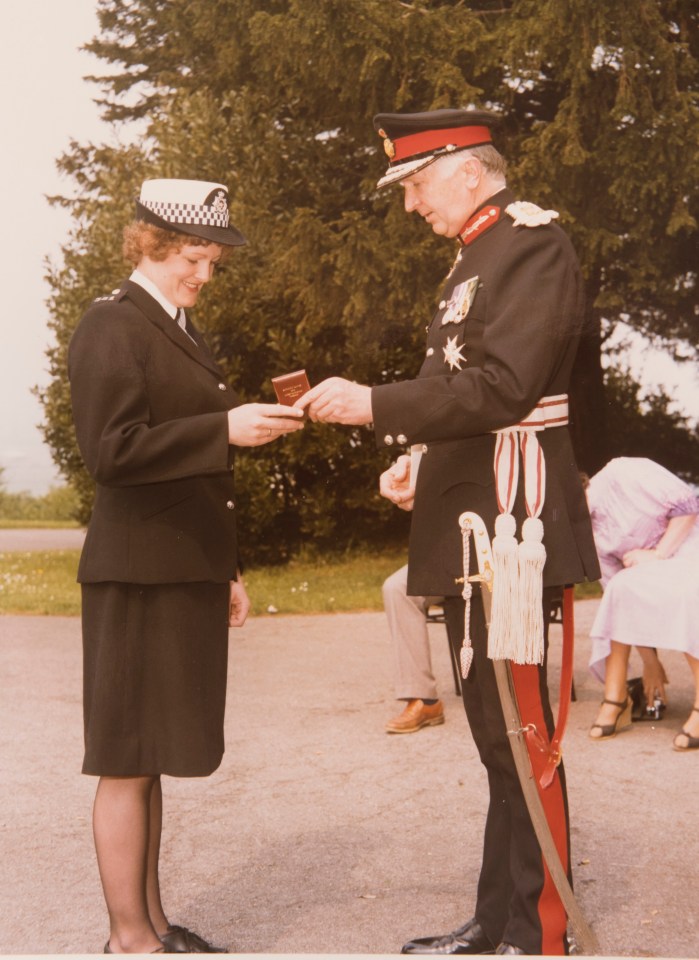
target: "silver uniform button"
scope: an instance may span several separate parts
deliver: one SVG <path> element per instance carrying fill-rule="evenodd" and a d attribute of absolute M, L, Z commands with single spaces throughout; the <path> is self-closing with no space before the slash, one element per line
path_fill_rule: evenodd
<path fill-rule="evenodd" d="M 226 391 L 227 389 L 226 385 L 223 383 L 219 383 L 218 385 L 218 389 L 222 391 Z"/>
<path fill-rule="evenodd" d="M 426 354 L 427 357 L 431 357 L 434 353 L 434 348 L 431 347 L 427 349 Z"/>
<path fill-rule="evenodd" d="M 422 446 L 422 453 L 425 454 L 427 453 L 428 449 L 428 445 L 424 444 Z"/>
<path fill-rule="evenodd" d="M 447 303 L 446 299 L 439 302 L 439 309 L 443 309 L 446 307 Z"/>
<path fill-rule="evenodd" d="M 396 438 L 396 442 L 399 444 L 403 445 L 407 443 L 407 437 L 403 434 L 399 434 Z"/>
<path fill-rule="evenodd" d="M 234 502 L 231 500 L 227 500 L 226 505 L 227 509 L 232 510 L 234 509 Z"/>
<path fill-rule="evenodd" d="M 388 434 L 384 436 L 384 441 L 385 445 L 393 445 L 394 441 L 392 435 Z"/>

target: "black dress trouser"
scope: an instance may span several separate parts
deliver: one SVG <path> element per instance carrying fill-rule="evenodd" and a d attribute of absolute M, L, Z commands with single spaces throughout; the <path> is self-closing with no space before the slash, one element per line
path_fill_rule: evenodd
<path fill-rule="evenodd" d="M 490 800 L 485 829 L 482 866 L 478 884 L 475 916 L 494 946 L 505 941 L 532 955 L 562 955 L 567 953 L 565 912 L 545 866 L 519 781 L 501 707 L 493 666 L 487 655 L 487 634 L 480 591 L 474 590 L 471 606 L 471 639 L 474 655 L 468 677 L 462 681 L 462 694 L 469 725 L 488 777 Z M 524 682 L 530 685 L 527 699 L 537 701 L 550 738 L 554 728 L 547 687 L 546 660 L 542 666 L 524 669 Z M 564 772 L 561 764 L 547 800 L 558 819 L 567 866 L 569 842 L 568 814 Z M 458 654 L 464 634 L 464 601 L 460 598 L 447 598 L 444 605 L 449 636 Z M 545 612 L 549 606 L 545 591 Z"/>

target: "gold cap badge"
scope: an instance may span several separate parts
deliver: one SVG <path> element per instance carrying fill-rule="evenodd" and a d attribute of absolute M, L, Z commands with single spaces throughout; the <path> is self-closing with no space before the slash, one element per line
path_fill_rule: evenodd
<path fill-rule="evenodd" d="M 385 152 L 389 159 L 393 159 L 395 155 L 395 146 L 393 141 L 388 137 L 386 133 L 383 129 L 379 129 L 378 134 L 385 139 L 383 144 Z"/>

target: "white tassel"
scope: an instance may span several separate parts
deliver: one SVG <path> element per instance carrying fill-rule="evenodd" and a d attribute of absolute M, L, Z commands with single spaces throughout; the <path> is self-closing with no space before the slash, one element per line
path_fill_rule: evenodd
<path fill-rule="evenodd" d="M 467 581 L 468 569 L 468 565 L 465 565 L 464 588 L 462 592 L 462 596 L 465 602 L 464 637 L 460 653 L 460 659 L 461 675 L 463 679 L 467 679 L 473 659 L 473 650 L 470 635 L 470 620 L 472 589 L 472 585 Z"/>
<path fill-rule="evenodd" d="M 488 637 L 488 658 L 497 660 L 510 659 L 519 625 L 518 561 L 517 557 L 516 524 L 515 518 L 510 514 L 499 514 L 495 522 L 495 535 L 492 541 L 493 568 L 493 587 L 491 620 Z"/>
<path fill-rule="evenodd" d="M 467 679 L 473 660 L 473 648 L 465 643 L 464 644 L 461 649 L 460 656 L 461 675 L 463 679 Z"/>
<path fill-rule="evenodd" d="M 460 653 L 460 663 L 462 679 L 467 679 L 473 659 L 473 651 L 470 634 L 470 624 L 472 585 L 469 581 L 470 559 L 470 545 L 472 530 L 471 524 L 465 524 L 461 526 L 462 536 L 462 547 L 463 585 L 462 596 L 465 604 L 464 615 L 464 637 Z"/>
<path fill-rule="evenodd" d="M 519 586 L 519 626 L 516 643 L 510 657 L 515 663 L 526 664 L 543 664 L 544 652 L 543 592 L 543 571 L 546 558 L 546 553 L 543 543 L 543 525 L 540 519 L 530 516 L 524 522 L 522 528 L 522 540 L 518 548 Z"/>

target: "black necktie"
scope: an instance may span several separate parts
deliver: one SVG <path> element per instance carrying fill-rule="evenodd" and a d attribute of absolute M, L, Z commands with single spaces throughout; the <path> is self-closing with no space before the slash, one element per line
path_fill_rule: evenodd
<path fill-rule="evenodd" d="M 184 309 L 180 308 L 177 315 L 177 323 L 192 341 L 196 345 L 196 341 L 190 332 L 187 327 L 186 315 L 185 314 Z"/>

